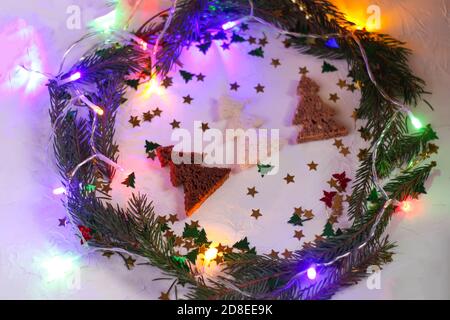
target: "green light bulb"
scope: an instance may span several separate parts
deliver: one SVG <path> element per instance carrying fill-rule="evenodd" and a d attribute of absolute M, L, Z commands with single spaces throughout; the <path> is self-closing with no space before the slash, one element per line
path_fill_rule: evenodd
<path fill-rule="evenodd" d="M 424 127 L 423 126 L 423 125 L 420 120 L 411 113 L 410 115 L 410 119 L 413 126 L 418 130 Z"/>

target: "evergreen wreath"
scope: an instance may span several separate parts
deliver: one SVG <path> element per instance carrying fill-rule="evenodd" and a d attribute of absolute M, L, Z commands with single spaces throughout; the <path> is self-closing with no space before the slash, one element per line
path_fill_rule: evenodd
<path fill-rule="evenodd" d="M 341 288 L 353 284 L 366 276 L 366 270 L 369 265 L 382 265 L 392 260 L 394 244 L 383 234 L 399 201 L 426 193 L 424 184 L 436 162 L 425 163 L 435 148 L 429 143 L 438 138 L 430 125 L 410 133 L 407 114 L 398 111 L 400 107 L 385 97 L 393 97 L 408 105 L 416 106 L 426 93 L 424 82 L 413 74 L 408 65 L 409 50 L 400 42 L 387 35 L 358 30 L 327 0 L 254 0 L 254 8 L 247 0 L 207 1 L 178 0 L 169 25 L 157 19 L 169 17 L 167 10 L 150 19 L 134 33 L 134 37 L 156 47 L 156 59 L 152 59 L 146 49 L 133 42 L 97 47 L 65 73 L 48 83 L 51 102 L 50 115 L 54 133 L 53 145 L 58 167 L 66 192 L 65 205 L 72 222 L 80 230 L 81 242 L 102 250 L 122 250 L 146 258 L 150 265 L 158 267 L 165 274 L 174 279 L 174 284 L 185 286 L 188 290 L 186 297 L 190 299 L 328 299 Z M 214 36 L 211 30 L 220 30 L 224 23 L 247 16 L 250 10 L 255 17 L 289 32 L 308 35 L 337 35 L 333 37 L 314 37 L 314 41 L 308 41 L 308 37 L 288 36 L 288 43 L 302 52 L 322 58 L 347 60 L 350 76 L 360 86 L 362 95 L 357 117 L 366 121 L 365 131 L 372 139 L 370 152 L 360 164 L 354 184 L 348 213 L 353 225 L 341 233 L 315 242 L 307 248 L 295 252 L 290 259 L 275 259 L 269 256 L 256 254 L 245 239 L 235 244 L 234 249 L 224 255 L 222 276 L 212 279 L 206 279 L 196 271 L 192 258 L 209 243 L 204 230 L 186 227 L 184 236 L 192 238 L 196 247 L 186 256 L 177 256 L 174 247 L 174 238 L 162 236 L 169 226 L 155 214 L 151 201 L 144 195 L 133 195 L 126 209 L 112 206 L 108 194 L 98 189 L 94 193 L 88 186 L 105 184 L 114 177 L 117 168 L 110 164 L 118 159 L 118 147 L 114 141 L 116 113 L 118 108 L 125 100 L 124 96 L 127 86 L 136 87 L 141 82 L 157 76 L 166 81 L 171 81 L 167 76 L 185 47 L 193 44 L 206 51 Z M 71 107 L 78 102 L 82 87 L 83 93 L 80 106 L 102 106 L 102 117 L 90 110 L 86 115 L 80 115 Z M 366 49 L 368 63 L 385 95 L 372 82 L 358 44 Z M 304 274 L 312 265 L 316 266 L 319 277 L 312 282 Z M 377 188 L 377 178 L 384 179 L 383 190 Z M 77 72 L 82 72 L 82 77 L 72 77 Z M 331 38 L 335 46 L 328 45 Z"/>

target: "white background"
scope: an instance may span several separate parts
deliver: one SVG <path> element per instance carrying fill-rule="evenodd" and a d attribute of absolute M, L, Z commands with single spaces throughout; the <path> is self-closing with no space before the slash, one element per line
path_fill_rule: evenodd
<path fill-rule="evenodd" d="M 121 259 L 108 260 L 97 255 L 85 256 L 80 263 L 80 287 L 69 288 L 64 284 L 48 284 L 39 268 L 40 262 L 53 252 L 60 252 L 62 248 L 76 253 L 79 249 L 78 241 L 56 225 L 64 213 L 59 201 L 50 193 L 58 183 L 58 176 L 51 162 L 51 150 L 46 151 L 50 134 L 48 115 L 48 96 L 44 86 L 27 95 L 22 89 L 14 90 L 8 87 L 1 87 L 2 102 L 0 109 L 1 163 L 0 174 L 0 298 L 110 299 L 156 299 L 162 291 L 167 290 L 169 283 L 152 281 L 159 273 L 149 267 L 139 267 L 131 272 L 124 269 Z M 450 165 L 448 143 L 450 136 L 450 107 L 449 72 L 450 44 L 448 40 L 450 17 L 450 0 L 403 1 L 364 1 L 368 4 L 378 4 L 389 17 L 381 30 L 406 41 L 415 52 L 411 62 L 416 74 L 426 80 L 428 90 L 434 93 L 429 100 L 436 110 L 432 113 L 424 106 L 419 107 L 418 114 L 437 129 L 440 140 L 439 168 L 428 183 L 428 195 L 422 199 L 412 216 L 399 215 L 395 218 L 389 230 L 393 240 L 397 241 L 395 261 L 382 270 L 382 290 L 368 290 L 364 281 L 337 294 L 336 299 L 450 299 L 450 257 L 448 251 L 450 223 L 449 172 Z M 12 1 L 0 3 L 0 39 L 5 46 L 0 53 L 0 83 L 7 82 L 15 55 L 26 44 L 9 36 L 6 27 L 23 18 L 40 40 L 39 46 L 45 56 L 45 71 L 56 72 L 57 66 L 67 46 L 84 34 L 85 30 L 67 30 L 66 24 L 68 4 L 78 4 L 82 9 L 83 22 L 108 12 L 103 1 L 68 1 L 64 0 L 42 1 Z M 158 9 L 158 4 L 147 0 L 144 16 Z M 279 104 L 275 93 L 264 105 Z M 291 58 L 280 53 L 282 62 Z M 350 97 L 345 97 L 344 101 L 358 102 Z M 295 77 L 286 70 L 286 78 Z M 315 63 L 308 60 L 307 65 Z"/>

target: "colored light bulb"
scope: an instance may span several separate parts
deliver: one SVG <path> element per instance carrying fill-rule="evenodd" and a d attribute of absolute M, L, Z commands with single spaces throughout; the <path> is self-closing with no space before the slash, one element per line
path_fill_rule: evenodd
<path fill-rule="evenodd" d="M 56 195 L 61 195 L 66 193 L 66 189 L 63 187 L 58 187 L 60 188 L 56 188 L 53 190 L 53 194 Z"/>
<path fill-rule="evenodd" d="M 238 23 L 237 21 L 231 21 L 229 22 L 228 22 L 222 25 L 222 29 L 226 31 L 227 30 L 234 28 Z"/>
<path fill-rule="evenodd" d="M 423 125 L 420 120 L 411 113 L 409 115 L 412 125 L 418 130 L 424 127 L 423 126 Z"/>
<path fill-rule="evenodd" d="M 307 275 L 308 279 L 313 280 L 315 280 L 317 276 L 317 272 L 314 266 L 311 266 L 307 271 Z"/>
<path fill-rule="evenodd" d="M 72 74 L 69 79 L 71 80 L 69 81 L 75 81 L 81 78 L 81 73 L 79 72 L 75 72 L 77 73 Z"/>

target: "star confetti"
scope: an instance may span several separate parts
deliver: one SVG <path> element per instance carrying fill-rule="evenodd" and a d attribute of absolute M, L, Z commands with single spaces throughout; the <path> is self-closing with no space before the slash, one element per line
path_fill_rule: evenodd
<path fill-rule="evenodd" d="M 173 78 L 171 77 L 166 76 L 163 80 L 162 79 L 161 85 L 167 89 L 168 88 L 173 85 Z"/>
<path fill-rule="evenodd" d="M 58 218 L 59 222 L 58 226 L 60 226 L 65 227 L 67 224 L 67 217 L 63 217 L 65 218 L 59 219 Z"/>
<path fill-rule="evenodd" d="M 264 91 L 265 87 L 263 85 L 259 84 L 255 87 L 256 92 L 259 93 L 264 93 Z"/>
<path fill-rule="evenodd" d="M 194 99 L 189 95 L 185 96 L 183 98 L 184 101 L 182 102 L 186 104 L 191 104 L 191 103 Z"/>
<path fill-rule="evenodd" d="M 346 87 L 347 85 L 347 84 L 346 80 L 340 79 L 339 80 L 337 84 L 337 87 L 338 85 L 340 89 L 342 89 Z"/>
<path fill-rule="evenodd" d="M 130 174 L 122 183 L 123 184 L 127 186 L 128 187 L 135 188 L 135 174 L 134 172 Z"/>
<path fill-rule="evenodd" d="M 319 200 L 325 203 L 327 207 L 332 208 L 332 204 L 334 196 L 338 193 L 333 191 L 331 192 L 323 191 L 324 195 L 324 197 Z"/>
<path fill-rule="evenodd" d="M 294 183 L 296 182 L 294 180 L 295 178 L 296 177 L 289 174 L 287 174 L 287 176 L 283 179 L 285 180 L 287 184 Z"/>
<path fill-rule="evenodd" d="M 309 71 L 307 67 L 300 67 L 300 69 L 299 73 L 303 75 L 305 75 L 309 73 Z"/>
<path fill-rule="evenodd" d="M 205 132 L 210 129 L 209 126 L 209 124 L 207 123 L 202 123 L 201 125 L 201 129 L 204 133 Z"/>
<path fill-rule="evenodd" d="M 352 180 L 347 177 L 346 178 L 346 173 L 345 171 L 339 174 L 334 174 L 333 177 L 335 179 L 338 181 L 340 186 L 345 192 L 348 185 L 348 183 Z"/>
<path fill-rule="evenodd" d="M 276 68 L 281 65 L 280 60 L 278 59 L 272 59 L 271 65 L 275 68 Z"/>
<path fill-rule="evenodd" d="M 334 142 L 334 144 L 332 145 L 337 146 L 335 147 L 339 149 L 344 146 L 342 140 L 343 139 L 335 139 Z"/>
<path fill-rule="evenodd" d="M 267 37 L 265 37 L 260 39 L 259 39 L 258 43 L 263 47 L 265 47 L 268 43 Z"/>
<path fill-rule="evenodd" d="M 351 83 L 353 84 L 350 84 L 347 86 L 347 90 L 352 92 L 352 94 L 355 90 L 356 92 L 357 86 L 356 88 L 355 84 Z"/>
<path fill-rule="evenodd" d="M 238 90 L 240 86 L 237 82 L 233 82 L 235 83 L 230 84 L 230 90 L 234 91 L 238 91 Z"/>
<path fill-rule="evenodd" d="M 285 250 L 282 254 L 285 258 L 286 259 L 292 258 L 293 252 L 286 249 Z"/>
<path fill-rule="evenodd" d="M 141 126 L 140 125 L 140 121 L 137 116 L 131 116 L 129 122 L 132 126 L 133 128 Z"/>
<path fill-rule="evenodd" d="M 256 187 L 251 187 L 253 188 L 247 188 L 248 190 L 247 195 L 248 195 L 254 198 L 255 196 L 258 192 L 256 189 Z"/>
<path fill-rule="evenodd" d="M 352 152 L 350 152 L 348 147 L 342 147 L 340 153 L 345 157 L 351 153 Z"/>
<path fill-rule="evenodd" d="M 248 44 L 256 44 L 257 40 L 255 37 L 251 36 L 250 36 L 247 41 L 250 43 Z"/>
<path fill-rule="evenodd" d="M 367 149 L 360 149 L 358 155 L 357 154 L 359 161 L 363 161 L 364 160 L 368 157 L 369 153 L 369 150 Z"/>
<path fill-rule="evenodd" d="M 168 220 L 173 224 L 179 220 L 177 216 L 177 214 L 171 214 L 170 213 L 169 218 Z"/>
<path fill-rule="evenodd" d="M 156 117 L 161 117 L 162 112 L 163 111 L 158 108 L 157 108 L 153 110 L 153 115 Z"/>
<path fill-rule="evenodd" d="M 285 48 L 290 48 L 292 44 L 290 40 L 287 38 L 285 39 L 284 39 L 282 43 L 284 44 Z"/>
<path fill-rule="evenodd" d="M 153 112 L 148 111 L 148 112 L 143 113 L 143 121 L 146 122 L 151 122 L 154 117 L 155 116 L 151 113 Z"/>
<path fill-rule="evenodd" d="M 335 94 L 330 94 L 329 100 L 334 102 L 335 103 L 340 99 L 337 93 L 333 93 Z"/>
<path fill-rule="evenodd" d="M 310 171 L 315 170 L 313 171 L 317 171 L 318 164 L 313 161 L 311 163 L 307 164 L 309 168 Z"/>
<path fill-rule="evenodd" d="M 174 119 L 170 124 L 172 127 L 172 129 L 180 128 L 180 124 L 182 123 Z"/>
<path fill-rule="evenodd" d="M 125 259 L 125 264 L 128 269 L 132 269 L 135 265 L 134 265 L 136 261 L 137 260 L 133 259 L 130 255 L 129 257 Z"/>
<path fill-rule="evenodd" d="M 252 209 L 252 214 L 250 215 L 256 219 L 256 220 L 263 215 L 260 213 L 260 209 Z"/>
<path fill-rule="evenodd" d="M 308 219 L 310 219 L 314 218 L 314 215 L 312 210 L 305 210 L 304 213 L 304 217 Z"/>
<path fill-rule="evenodd" d="M 267 255 L 273 259 L 279 259 L 279 252 L 275 251 L 273 249 L 270 251 L 272 252 Z"/>
<path fill-rule="evenodd" d="M 295 231 L 294 237 L 298 239 L 299 240 L 300 240 L 304 237 L 305 237 L 302 230 L 298 231 Z"/>
<path fill-rule="evenodd" d="M 207 77 L 201 73 L 197 75 L 196 74 L 197 81 L 205 82 L 204 81 L 204 79 Z"/>

